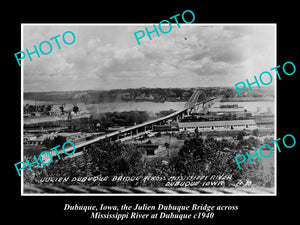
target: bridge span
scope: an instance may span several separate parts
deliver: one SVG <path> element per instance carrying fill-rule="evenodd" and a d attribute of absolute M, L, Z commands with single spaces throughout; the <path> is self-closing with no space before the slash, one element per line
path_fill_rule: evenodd
<path fill-rule="evenodd" d="M 195 99 L 193 105 L 189 104 L 187 108 L 182 109 L 163 117 L 153 120 L 122 129 L 123 130 L 113 132 L 103 135 L 96 137 L 96 138 L 79 143 L 75 144 L 76 148 L 76 153 L 79 149 L 80 151 L 82 150 L 86 147 L 93 144 L 105 139 L 108 139 L 112 141 L 122 140 L 122 138 L 129 139 L 137 137 L 142 135 L 148 132 L 153 130 L 153 125 L 160 124 L 161 124 L 167 121 L 167 120 L 174 119 L 178 121 L 180 119 L 186 114 L 188 114 L 191 109 L 198 106 L 199 105 L 203 104 L 203 105 L 210 102 L 215 101 L 221 97 L 217 96 L 200 102 L 195 103 Z M 73 151 L 73 147 L 69 146 L 71 147 L 64 148 L 66 152 Z M 55 154 L 51 155 L 55 156 Z M 54 151 L 52 152 L 55 153 Z"/>

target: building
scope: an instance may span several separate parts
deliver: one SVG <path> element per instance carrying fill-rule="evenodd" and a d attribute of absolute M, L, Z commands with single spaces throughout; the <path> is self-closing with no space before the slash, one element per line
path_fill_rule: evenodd
<path fill-rule="evenodd" d="M 273 127 L 273 126 L 275 122 L 275 121 L 274 117 L 258 117 L 254 119 L 257 124 L 257 125 L 262 126 L 266 126 Z"/>
<path fill-rule="evenodd" d="M 37 136 L 38 135 L 29 134 L 27 134 L 23 136 L 23 143 L 26 144 L 37 145 L 39 143 L 37 139 L 38 139 Z"/>
<path fill-rule="evenodd" d="M 248 114 L 252 115 L 250 114 L 252 113 L 246 112 L 248 111 L 243 108 L 239 107 L 233 108 L 219 107 L 221 108 L 211 108 L 207 111 L 209 115 L 229 115 L 242 116 L 246 116 Z"/>
<path fill-rule="evenodd" d="M 180 122 L 178 123 L 179 129 L 179 131 L 184 131 L 195 132 L 196 127 L 197 128 L 199 132 L 214 131 L 221 131 L 242 130 L 253 130 L 258 128 L 257 125 L 254 120 L 225 120 L 223 121 L 214 121 L 194 122 Z"/>
<path fill-rule="evenodd" d="M 178 131 L 178 125 L 177 123 L 175 124 L 170 123 L 172 124 L 157 125 L 153 125 L 153 131 L 156 132 L 167 132 Z"/>
<path fill-rule="evenodd" d="M 62 136 L 66 138 L 66 141 L 70 141 L 74 143 L 77 143 L 86 141 L 87 139 L 88 138 L 94 134 L 90 133 L 87 133 L 77 132 L 75 133 L 57 133 L 57 136 Z"/>
<path fill-rule="evenodd" d="M 123 126 L 111 126 L 113 127 L 108 127 L 107 131 L 110 132 L 120 131 L 126 128 Z"/>
<path fill-rule="evenodd" d="M 46 134 L 40 135 L 28 134 L 24 134 L 23 141 L 24 144 L 27 145 L 41 145 L 45 142 L 43 141 L 48 138 L 52 140 L 56 135 L 57 134 Z"/>

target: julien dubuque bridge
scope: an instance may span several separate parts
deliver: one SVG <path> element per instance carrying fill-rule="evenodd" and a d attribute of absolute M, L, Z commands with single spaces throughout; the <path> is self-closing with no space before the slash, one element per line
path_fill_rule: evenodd
<path fill-rule="evenodd" d="M 183 109 L 179 110 L 168 115 L 154 120 L 149 121 L 129 127 L 125 128 L 121 130 L 102 135 L 86 141 L 75 144 L 76 148 L 76 152 L 73 157 L 78 153 L 79 153 L 87 147 L 102 140 L 107 139 L 111 141 L 123 141 L 135 138 L 143 135 L 148 133 L 152 131 L 154 125 L 160 125 L 164 124 L 168 121 L 178 121 L 184 117 L 184 116 L 189 114 L 193 109 L 196 110 L 200 107 L 208 106 L 215 102 L 220 100 L 222 96 L 211 97 L 213 98 L 206 98 L 205 100 L 197 102 L 202 91 L 196 90 L 193 94 Z M 64 148 L 66 152 L 72 151 L 74 150 L 72 146 Z M 55 154 L 52 155 L 55 156 Z"/>

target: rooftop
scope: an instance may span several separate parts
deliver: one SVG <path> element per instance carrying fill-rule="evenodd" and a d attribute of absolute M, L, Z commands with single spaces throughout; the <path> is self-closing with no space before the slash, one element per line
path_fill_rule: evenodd
<path fill-rule="evenodd" d="M 195 122 L 179 122 L 178 124 L 180 128 L 183 127 L 196 127 L 213 126 L 223 126 L 240 125 L 256 125 L 255 121 L 253 120 L 226 120 L 222 121 L 213 121 Z"/>

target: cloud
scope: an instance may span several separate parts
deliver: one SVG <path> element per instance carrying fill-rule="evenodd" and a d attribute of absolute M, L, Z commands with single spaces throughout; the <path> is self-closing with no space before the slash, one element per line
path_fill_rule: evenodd
<path fill-rule="evenodd" d="M 159 38 L 153 32 L 151 41 L 146 37 L 141 40 L 141 45 L 137 44 L 133 34 L 137 30 L 142 30 L 146 26 L 138 26 L 134 25 L 120 26 L 57 26 L 45 27 L 25 26 L 24 43 L 28 46 L 38 39 L 42 41 L 66 30 L 72 30 L 76 35 L 76 42 L 71 45 L 63 45 L 61 50 L 54 49 L 50 55 L 43 55 L 39 58 L 35 57 L 32 62 L 24 60 L 24 83 L 25 91 L 92 89 L 101 89 L 139 87 L 182 87 L 231 85 L 254 73 L 265 70 L 274 66 L 275 50 L 275 34 L 273 26 L 222 26 L 218 25 L 204 26 L 194 25 L 177 27 L 174 23 L 171 33 L 161 34 Z"/>

